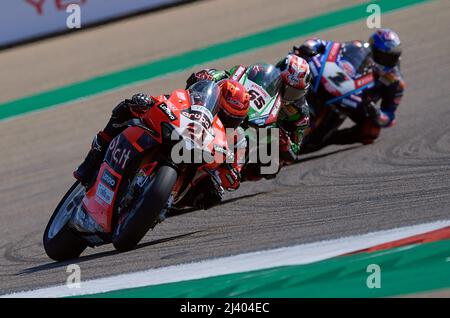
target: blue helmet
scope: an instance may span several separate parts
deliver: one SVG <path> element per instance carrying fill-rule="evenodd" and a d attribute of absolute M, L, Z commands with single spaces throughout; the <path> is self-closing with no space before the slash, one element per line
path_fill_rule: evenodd
<path fill-rule="evenodd" d="M 398 35 L 393 31 L 389 29 L 379 29 L 370 36 L 369 41 L 372 51 L 372 56 L 375 63 L 388 68 L 392 68 L 399 62 L 400 56 L 402 52 L 401 43 Z"/>

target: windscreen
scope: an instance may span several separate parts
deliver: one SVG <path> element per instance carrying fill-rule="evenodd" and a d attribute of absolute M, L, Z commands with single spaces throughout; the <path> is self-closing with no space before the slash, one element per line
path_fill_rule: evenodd
<path fill-rule="evenodd" d="M 191 100 L 192 105 L 202 106 L 208 109 L 214 117 L 218 111 L 218 103 L 220 92 L 220 88 L 216 83 L 212 81 L 202 80 L 192 85 L 188 90 L 190 94 Z"/>
<path fill-rule="evenodd" d="M 370 60 L 371 52 L 369 47 L 364 46 L 360 44 L 356 44 L 352 42 L 348 42 L 350 43 L 346 43 L 342 49 L 342 58 L 348 62 L 351 63 L 355 70 L 359 73 L 363 71 L 370 64 Z"/>
<path fill-rule="evenodd" d="M 257 84 L 266 90 L 271 97 L 275 96 L 278 92 L 281 86 L 281 74 L 278 68 L 270 64 L 260 63 L 249 67 L 247 72 L 248 76 L 248 79 Z"/>

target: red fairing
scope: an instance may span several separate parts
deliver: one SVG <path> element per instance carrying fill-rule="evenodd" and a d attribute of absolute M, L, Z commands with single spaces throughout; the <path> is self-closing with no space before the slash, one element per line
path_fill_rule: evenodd
<path fill-rule="evenodd" d="M 103 163 L 100 169 L 98 177 L 95 183 L 86 194 L 86 195 L 82 202 L 84 208 L 89 214 L 107 233 L 111 232 L 111 224 L 114 204 L 116 197 L 117 190 L 119 186 L 122 176 L 109 167 L 107 163 Z"/>
<path fill-rule="evenodd" d="M 267 125 L 271 124 L 276 122 L 278 118 L 278 114 L 281 106 L 281 97 L 279 96 L 277 96 L 277 100 L 276 100 L 268 118 L 267 119 L 265 123 Z"/>
<path fill-rule="evenodd" d="M 181 123 L 187 127 L 180 127 L 186 129 L 192 121 L 185 116 L 184 121 L 180 120 L 183 112 L 191 107 L 191 100 L 188 90 L 175 90 L 169 98 L 162 96 L 153 97 L 158 102 L 142 115 L 141 121 L 156 132 L 149 131 L 139 126 L 130 126 L 112 140 L 105 156 L 105 161 L 101 167 L 95 184 L 90 188 L 82 202 L 85 210 L 103 229 L 107 233 L 111 233 L 113 225 L 112 223 L 115 203 L 120 185 L 129 164 L 143 152 L 162 142 L 161 124 L 165 123 L 179 128 Z M 212 127 L 214 131 L 214 138 L 207 146 L 210 152 L 214 156 L 215 162 L 203 165 L 200 169 L 205 167 L 212 170 L 216 169 L 225 162 L 229 153 L 225 129 L 219 118 L 215 116 L 212 123 Z M 149 176 L 159 163 L 155 161 L 149 162 L 141 162 L 140 170 Z M 174 189 L 175 193 L 184 180 L 180 177 Z"/>
<path fill-rule="evenodd" d="M 359 78 L 354 81 L 355 83 L 355 88 L 357 89 L 370 83 L 374 81 L 374 78 L 372 73 L 370 71 L 370 73 L 364 76 Z"/>
<path fill-rule="evenodd" d="M 206 169 L 214 170 L 218 168 L 221 164 L 226 162 L 227 158 L 227 154 L 229 151 L 229 149 L 226 136 L 226 132 L 224 127 L 217 115 L 213 122 L 213 126 L 215 133 L 213 142 L 208 145 L 208 149 L 210 150 L 214 157 L 214 162 L 205 165 Z"/>
<path fill-rule="evenodd" d="M 182 110 L 187 109 L 191 106 L 190 97 L 186 90 L 175 90 L 168 99 L 164 96 L 160 96 L 154 97 L 158 102 L 142 116 L 143 121 L 158 133 L 158 135 L 154 136 L 157 141 L 161 143 L 162 142 L 161 131 L 161 123 L 167 122 L 177 127 L 181 126 L 180 125 L 180 116 Z"/>
<path fill-rule="evenodd" d="M 139 127 L 128 127 L 110 143 L 104 162 L 101 167 L 95 183 L 90 189 L 83 200 L 83 205 L 86 212 L 108 233 L 112 230 L 112 219 L 117 192 L 122 179 L 122 173 L 126 170 L 127 166 L 132 160 L 146 149 L 152 146 L 153 140 L 149 137 L 148 132 Z"/>

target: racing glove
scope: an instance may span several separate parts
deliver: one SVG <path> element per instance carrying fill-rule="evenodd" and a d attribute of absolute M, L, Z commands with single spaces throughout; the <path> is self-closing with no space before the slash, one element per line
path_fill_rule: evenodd
<path fill-rule="evenodd" d="M 186 81 L 186 89 L 188 88 L 199 81 L 204 80 L 208 80 L 212 81 L 214 78 L 209 72 L 209 70 L 204 70 L 194 73 L 192 73 Z"/>
<path fill-rule="evenodd" d="M 325 46 L 321 40 L 317 39 L 308 39 L 310 40 L 306 40 L 303 44 L 298 47 L 294 46 L 292 51 L 294 54 L 307 60 L 319 54 L 323 54 L 325 51 Z"/>
<path fill-rule="evenodd" d="M 148 94 L 141 93 L 133 95 L 131 99 L 126 99 L 120 103 L 113 109 L 112 114 L 112 118 L 116 124 L 119 124 L 131 119 L 131 118 L 136 117 L 145 112 L 149 109 L 154 105 L 155 101 L 152 97 L 147 95 Z"/>
<path fill-rule="evenodd" d="M 134 95 L 133 95 L 131 100 L 133 104 L 138 106 L 147 107 L 152 104 L 154 103 L 154 101 L 151 97 L 144 93 L 139 93 Z"/>
<path fill-rule="evenodd" d="M 371 119 L 373 123 L 379 126 L 380 126 L 380 118 L 382 114 L 373 101 L 371 101 L 365 104 L 365 109 L 367 116 Z"/>
<path fill-rule="evenodd" d="M 192 85 L 199 81 L 204 80 L 208 80 L 217 82 L 221 80 L 225 79 L 229 77 L 229 74 L 225 71 L 220 71 L 216 69 L 206 69 L 195 73 L 192 73 L 186 82 L 186 89 L 187 89 Z"/>
<path fill-rule="evenodd" d="M 289 163 L 295 161 L 299 152 L 299 146 L 292 142 L 291 139 L 288 134 L 284 129 L 280 128 L 279 131 L 279 138 L 280 156 L 282 160 Z"/>

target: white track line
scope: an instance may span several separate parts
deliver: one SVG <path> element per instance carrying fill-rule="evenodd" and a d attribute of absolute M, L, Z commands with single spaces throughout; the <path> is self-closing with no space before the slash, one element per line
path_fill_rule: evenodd
<path fill-rule="evenodd" d="M 19 297 L 23 298 L 36 297 L 59 297 L 92 294 L 116 290 L 189 280 L 221 275 L 269 268 L 288 265 L 306 264 L 330 258 L 385 243 L 450 226 L 450 220 L 444 220 L 435 222 L 370 233 L 362 235 L 346 237 L 338 239 L 318 242 L 243 254 L 191 263 L 177 265 L 124 274 L 81 282 L 81 287 L 71 289 L 65 285 L 51 287 L 4 295 L 0 298 Z"/>

